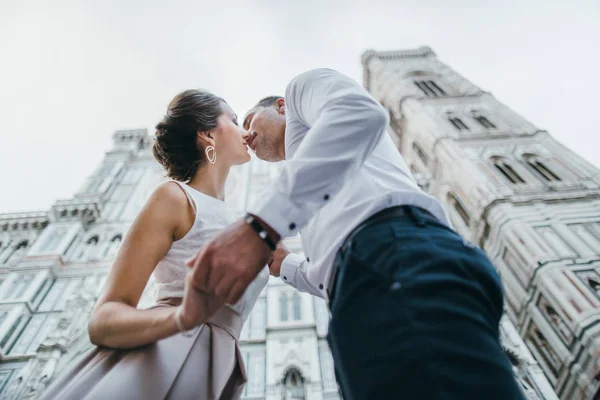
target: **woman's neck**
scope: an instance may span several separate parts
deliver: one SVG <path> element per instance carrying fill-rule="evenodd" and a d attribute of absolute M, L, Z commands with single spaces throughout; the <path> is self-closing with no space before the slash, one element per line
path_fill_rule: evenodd
<path fill-rule="evenodd" d="M 192 179 L 188 183 L 189 186 L 209 196 L 216 198 L 220 200 L 224 200 L 225 183 L 229 174 L 230 166 L 222 166 L 215 164 L 207 164 L 200 168 Z"/>

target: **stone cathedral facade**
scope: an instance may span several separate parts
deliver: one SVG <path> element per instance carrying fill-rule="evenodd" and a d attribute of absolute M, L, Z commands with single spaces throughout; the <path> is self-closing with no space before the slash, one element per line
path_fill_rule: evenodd
<path fill-rule="evenodd" d="M 455 227 L 464 237 L 483 248 L 492 258 L 502 277 L 506 293 L 506 315 L 502 324 L 503 342 L 525 389 L 534 398 L 553 398 L 548 382 L 561 399 L 599 399 L 600 392 L 600 171 L 553 139 L 549 133 L 537 127 L 438 60 L 431 48 L 423 47 L 415 50 L 382 52 L 368 51 L 363 54 L 364 84 L 389 112 L 391 119 L 390 133 L 421 186 L 445 203 Z"/>
<path fill-rule="evenodd" d="M 591 399 L 598 395 L 600 372 L 600 310 L 600 172 L 485 92 L 440 62 L 428 47 L 410 51 L 364 53 L 364 84 L 391 114 L 390 132 L 421 186 L 445 202 L 457 231 L 489 253 L 501 273 L 506 289 L 506 314 L 501 327 L 502 342 L 529 399 L 569 399 Z M 151 139 L 146 130 L 117 131 L 103 161 L 72 198 L 56 201 L 47 211 L 0 214 L 0 399 L 34 399 L 91 346 L 86 332 L 88 316 L 105 282 L 110 265 L 130 224 L 150 193 L 165 177 L 150 153 Z M 340 399 L 326 337 L 329 316 L 325 301 L 297 292 L 273 277 L 260 297 L 242 332 L 241 346 L 249 377 L 243 398 L 249 400 L 301 400 Z M 227 190 L 227 203 L 241 214 L 278 175 L 279 166 L 255 160 L 233 171 Z M 150 281 L 139 307 L 152 305 L 153 289 Z M 301 252 L 298 237 L 286 241 L 291 250 Z"/>

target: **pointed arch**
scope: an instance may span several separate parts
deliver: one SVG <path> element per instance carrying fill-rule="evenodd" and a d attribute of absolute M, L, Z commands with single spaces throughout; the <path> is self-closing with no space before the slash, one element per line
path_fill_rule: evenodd
<path fill-rule="evenodd" d="M 522 158 L 524 162 L 535 175 L 547 182 L 558 181 L 562 180 L 557 174 L 548 167 L 547 163 L 538 156 L 534 154 L 527 153 L 522 155 Z"/>
<path fill-rule="evenodd" d="M 512 164 L 507 158 L 500 156 L 491 156 L 490 161 L 494 166 L 496 170 L 500 172 L 507 180 L 513 184 L 526 183 L 524 179 L 521 176 L 515 169 Z"/>

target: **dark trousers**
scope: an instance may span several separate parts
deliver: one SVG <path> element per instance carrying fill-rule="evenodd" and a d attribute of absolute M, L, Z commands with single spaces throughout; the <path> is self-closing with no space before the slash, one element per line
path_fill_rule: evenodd
<path fill-rule="evenodd" d="M 503 291 L 499 276 L 484 252 L 466 242 L 456 233 L 415 208 L 409 216 L 391 218 L 364 229 L 354 236 L 350 244 L 338 253 L 338 274 L 330 305 L 332 314 L 328 337 L 336 368 L 336 374 L 345 400 L 415 399 L 420 400 L 496 399 L 501 400 L 525 399 L 499 342 L 499 323 L 503 308 Z"/>

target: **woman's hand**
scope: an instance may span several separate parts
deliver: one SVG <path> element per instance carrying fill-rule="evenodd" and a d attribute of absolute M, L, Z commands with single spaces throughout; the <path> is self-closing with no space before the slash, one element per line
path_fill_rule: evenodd
<path fill-rule="evenodd" d="M 275 250 L 272 255 L 268 263 L 269 270 L 271 275 L 275 277 L 279 277 L 280 275 L 281 266 L 286 257 L 291 253 L 283 244 L 281 240 L 277 245 Z"/>
<path fill-rule="evenodd" d="M 205 322 L 221 308 L 225 305 L 226 299 L 218 297 L 213 293 L 206 293 L 201 291 L 194 286 L 191 279 L 191 271 L 185 279 L 184 297 L 178 311 L 174 317 L 179 319 L 178 326 L 188 331 Z"/>

